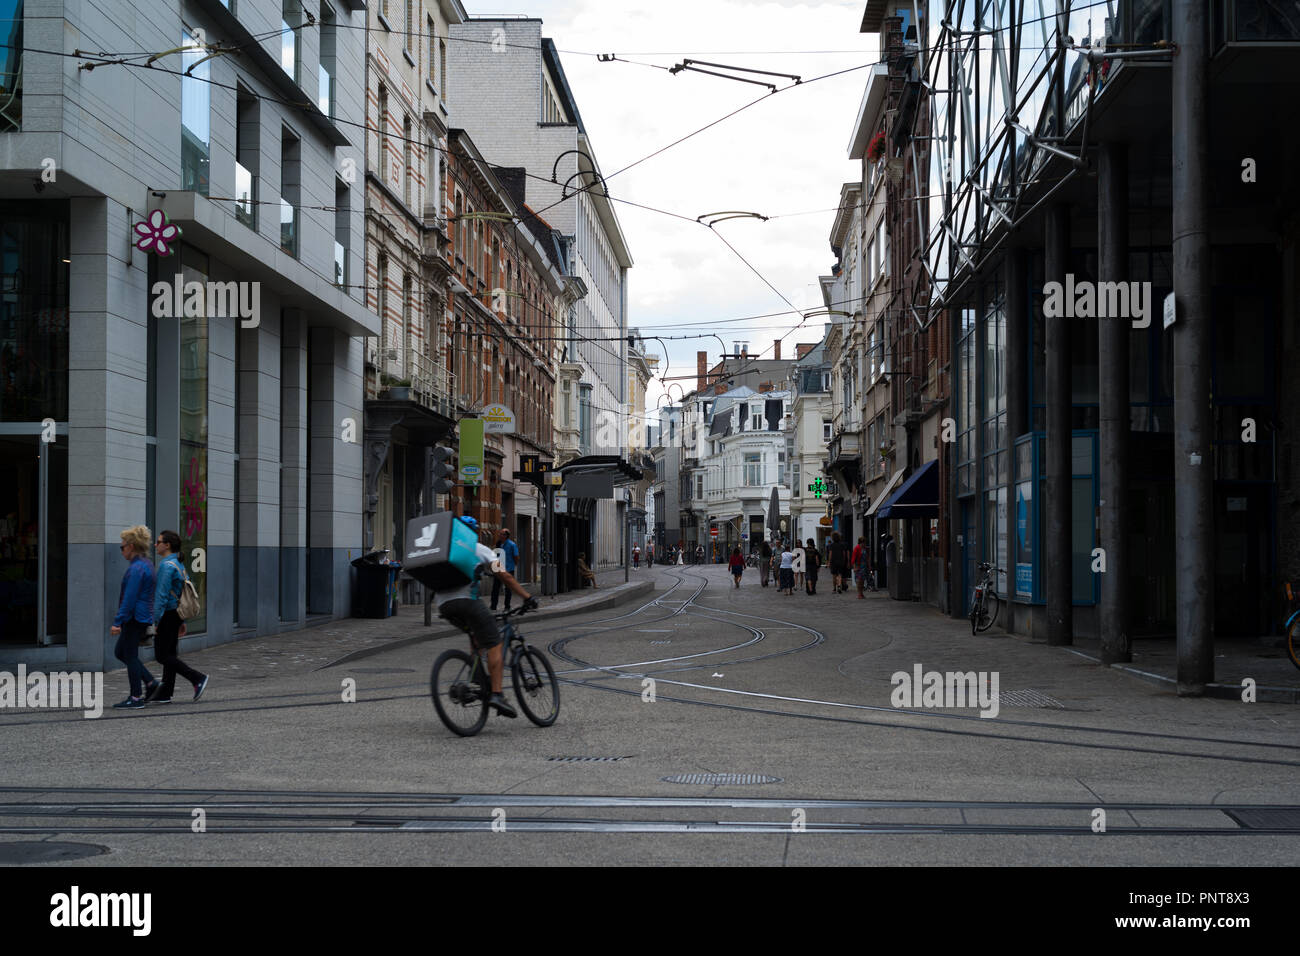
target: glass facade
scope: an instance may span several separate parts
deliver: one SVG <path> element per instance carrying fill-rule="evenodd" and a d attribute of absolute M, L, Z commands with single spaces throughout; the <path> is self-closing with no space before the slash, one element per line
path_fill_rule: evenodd
<path fill-rule="evenodd" d="M 205 315 L 193 316 L 185 315 L 180 318 L 180 349 L 179 362 L 180 384 L 180 527 L 176 530 L 182 539 L 187 568 L 197 590 L 202 610 L 198 618 L 186 622 L 189 634 L 206 630 L 207 599 L 207 571 L 195 568 L 192 556 L 196 548 L 207 550 L 208 515 L 208 320 Z M 181 271 L 185 282 L 206 282 L 208 278 L 208 258 L 188 247 L 182 249 Z"/>
<path fill-rule="evenodd" d="M 181 45 L 187 48 L 182 55 L 182 69 L 188 71 L 194 66 L 193 72 L 181 78 L 181 188 L 209 195 L 210 134 L 211 103 L 210 68 L 208 61 L 196 66 L 209 55 L 191 34 L 184 32 Z"/>

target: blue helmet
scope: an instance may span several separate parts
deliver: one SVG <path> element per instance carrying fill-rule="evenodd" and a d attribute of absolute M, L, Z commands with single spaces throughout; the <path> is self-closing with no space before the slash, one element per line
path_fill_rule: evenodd
<path fill-rule="evenodd" d="M 458 518 L 472 529 L 477 532 L 478 528 L 478 522 L 473 516 L 467 515 L 463 515 Z"/>

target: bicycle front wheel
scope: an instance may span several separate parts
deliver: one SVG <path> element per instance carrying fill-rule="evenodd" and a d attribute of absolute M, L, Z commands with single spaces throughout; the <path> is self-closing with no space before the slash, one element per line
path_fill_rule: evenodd
<path fill-rule="evenodd" d="M 526 716 L 535 724 L 543 727 L 552 725 L 558 717 L 560 702 L 559 685 L 546 654 L 528 645 L 516 657 L 512 671 L 512 682 L 516 696 Z"/>
<path fill-rule="evenodd" d="M 490 692 L 485 669 L 475 658 L 461 650 L 448 650 L 438 657 L 432 669 L 431 692 L 437 714 L 450 731 L 460 736 L 474 736 L 484 727 L 488 716 L 487 702 Z"/>
<path fill-rule="evenodd" d="M 1300 612 L 1292 616 L 1287 629 L 1287 637 L 1286 644 L 1288 655 L 1296 667 L 1300 669 Z"/>

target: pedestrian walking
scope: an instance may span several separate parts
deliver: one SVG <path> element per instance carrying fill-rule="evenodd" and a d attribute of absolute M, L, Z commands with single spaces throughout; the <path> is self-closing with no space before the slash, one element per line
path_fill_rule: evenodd
<path fill-rule="evenodd" d="M 633 560 L 633 570 L 639 570 L 640 560 L 640 554 L 641 554 L 639 545 L 634 544 L 632 556 Z"/>
<path fill-rule="evenodd" d="M 794 573 L 793 568 L 794 554 L 787 545 L 782 551 L 779 561 L 779 586 L 781 591 L 788 595 L 792 595 L 794 586 Z"/>
<path fill-rule="evenodd" d="M 864 590 L 867 576 L 870 550 L 865 536 L 860 536 L 853 550 L 851 557 L 859 599 L 864 599 Z"/>
<path fill-rule="evenodd" d="M 518 546 L 513 540 L 509 529 L 503 528 L 497 532 L 495 546 L 501 553 L 505 570 L 512 576 L 516 573 L 519 553 Z M 500 579 L 493 575 L 493 586 L 490 601 L 490 607 L 493 611 L 497 610 L 499 599 L 503 588 L 505 592 L 505 610 L 510 612 L 513 593 L 509 587 L 503 585 Z"/>
<path fill-rule="evenodd" d="M 759 560 L 760 580 L 761 586 L 765 588 L 768 586 L 773 554 L 772 548 L 769 542 L 764 541 L 759 552 Z"/>
<path fill-rule="evenodd" d="M 839 594 L 847 591 L 850 560 L 851 555 L 847 543 L 842 540 L 839 531 L 834 531 L 827 551 L 828 563 L 830 567 L 834 593 Z"/>
<path fill-rule="evenodd" d="M 209 677 L 185 664 L 178 656 L 179 639 L 186 633 L 186 624 L 179 615 L 178 606 L 187 578 L 183 564 L 182 541 L 175 531 L 161 531 L 155 543 L 155 548 L 160 560 L 157 571 L 153 615 L 156 631 L 155 652 L 156 660 L 164 666 L 161 686 L 148 702 L 155 704 L 164 704 L 172 702 L 175 680 L 178 673 L 194 687 L 193 700 L 197 701 L 208 687 Z"/>
<path fill-rule="evenodd" d="M 813 596 L 816 592 L 816 588 L 820 559 L 814 540 L 809 538 L 805 550 L 805 567 L 806 593 Z"/>
<path fill-rule="evenodd" d="M 647 567 L 649 568 L 653 567 L 655 554 L 655 551 L 653 543 L 647 545 L 646 553 L 647 561 Z"/>
<path fill-rule="evenodd" d="M 702 544 L 698 544 L 696 551 L 696 563 L 700 564 L 704 562 L 705 550 Z"/>
<path fill-rule="evenodd" d="M 793 557 L 792 569 L 794 574 L 794 587 L 805 588 L 805 581 L 804 576 L 807 566 L 807 561 L 806 554 L 802 545 L 796 538 L 791 550 Z"/>
<path fill-rule="evenodd" d="M 734 580 L 734 587 L 739 588 L 745 565 L 745 560 L 742 554 L 741 550 L 738 546 L 734 548 L 729 561 L 729 568 Z"/>
<path fill-rule="evenodd" d="M 153 606 L 155 587 L 155 575 L 152 565 L 146 557 L 149 547 L 150 532 L 147 526 L 138 525 L 121 532 L 120 552 L 129 565 L 123 576 L 119 597 L 119 606 L 109 634 L 116 637 L 115 656 L 126 666 L 129 682 L 129 697 L 113 706 L 117 708 L 138 709 L 144 707 L 146 699 L 155 695 L 161 686 L 139 659 L 139 647 L 153 623 Z"/>

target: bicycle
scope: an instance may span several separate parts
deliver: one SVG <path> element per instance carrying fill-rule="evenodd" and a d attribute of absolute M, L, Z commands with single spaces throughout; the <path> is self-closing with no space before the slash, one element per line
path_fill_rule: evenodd
<path fill-rule="evenodd" d="M 431 693 L 437 714 L 450 731 L 460 736 L 473 736 L 481 730 L 487 721 L 491 691 L 490 677 L 484 652 L 467 653 L 459 649 L 450 649 L 439 655 L 433 666 L 431 676 Z M 523 607 L 494 615 L 501 624 L 515 696 L 527 718 L 539 727 L 551 726 L 557 719 L 560 706 L 559 685 L 549 659 L 541 650 L 525 643 L 522 635 L 515 628 L 509 618 L 524 613 Z"/>
<path fill-rule="evenodd" d="M 1286 640 L 1286 650 L 1292 662 L 1296 667 L 1300 669 L 1300 608 L 1291 613 L 1284 623 L 1283 628 Z M 1289 581 L 1284 584 L 1287 602 L 1289 607 L 1296 602 L 1296 596 Z"/>
<path fill-rule="evenodd" d="M 987 630 L 997 619 L 1001 603 L 996 591 L 996 574 L 1002 570 L 988 563 L 980 563 L 977 568 L 984 576 L 975 588 L 970 615 L 973 635 Z"/>

